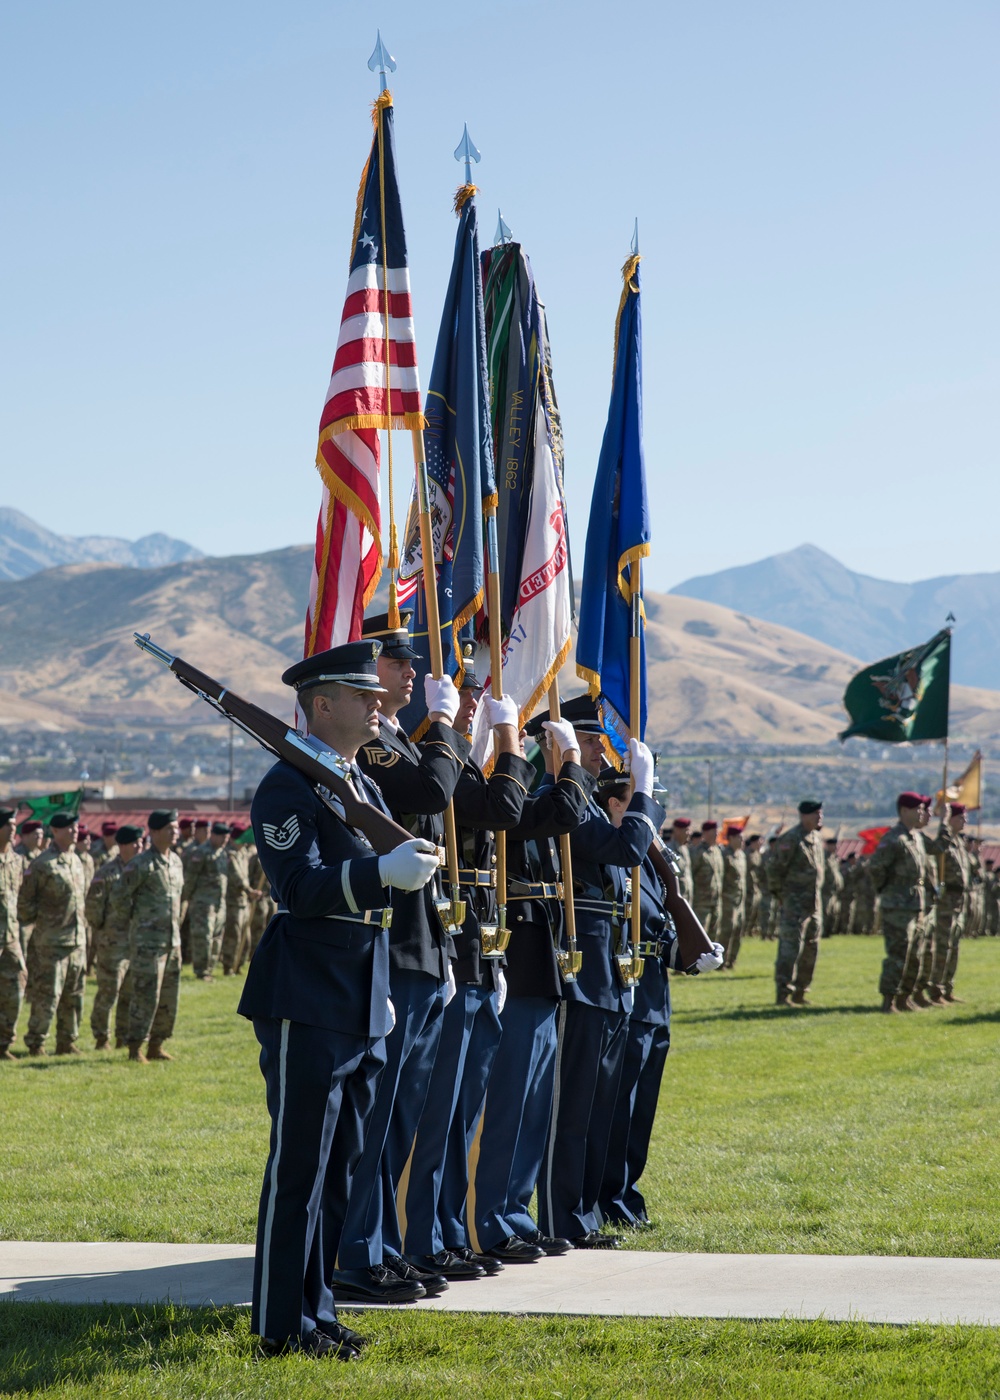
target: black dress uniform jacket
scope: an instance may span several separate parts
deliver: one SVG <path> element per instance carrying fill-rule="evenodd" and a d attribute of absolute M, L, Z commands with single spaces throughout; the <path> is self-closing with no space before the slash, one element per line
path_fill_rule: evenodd
<path fill-rule="evenodd" d="M 533 766 L 518 755 L 501 754 L 497 758 L 489 780 L 472 761 L 465 764 L 454 795 L 456 822 L 459 829 L 460 863 L 465 869 L 489 872 L 494 868 L 495 831 L 512 829 L 518 823 L 534 774 Z M 462 894 L 467 906 L 466 920 L 455 938 L 455 976 L 458 983 L 497 988 L 496 972 L 505 960 L 499 958 L 482 959 L 480 924 L 496 919 L 496 892 L 491 887 L 463 887 Z"/>
<path fill-rule="evenodd" d="M 591 798 L 586 818 L 571 834 L 574 886 L 577 897 L 577 930 L 583 965 L 576 981 L 564 987 L 564 998 L 612 1011 L 629 1010 L 632 995 L 622 987 L 614 967 L 614 953 L 627 951 L 628 925 L 614 926 L 611 911 L 599 912 L 582 907 L 581 902 L 595 901 L 624 903 L 625 882 L 631 868 L 640 864 L 665 817 L 665 810 L 650 797 L 635 793 L 617 829 Z"/>
<path fill-rule="evenodd" d="M 376 914 L 371 924 L 358 921 L 365 911 L 378 911 L 389 904 L 390 893 L 380 882 L 377 856 L 365 838 L 325 804 L 308 780 L 291 765 L 279 761 L 265 774 L 252 803 L 251 816 L 259 857 L 279 910 L 266 929 L 251 962 L 238 1010 L 245 1018 L 289 1020 L 361 1037 L 378 1038 L 389 1032 L 388 937 Z"/>
<path fill-rule="evenodd" d="M 380 716 L 378 739 L 361 747 L 356 758 L 359 766 L 379 787 L 394 819 L 418 836 L 444 844 L 444 812 L 451 799 L 472 745 L 449 725 L 439 721 L 431 723 L 419 748 L 400 728 L 397 732 Z M 424 973 L 442 981 L 447 977 L 450 942 L 443 930 L 432 901 L 439 882 L 435 879 L 419 891 L 394 893 L 394 913 L 389 946 L 390 966 Z"/>
<path fill-rule="evenodd" d="M 596 787 L 596 779 L 578 764 L 565 762 L 556 781 L 548 774 L 525 802 L 518 826 L 508 833 L 508 877 L 511 882 L 556 884 L 562 879 L 556 837 L 573 831 L 586 816 L 588 800 Z M 511 935 L 507 951 L 506 977 L 509 995 L 562 998 L 562 983 L 555 954 L 555 939 L 559 936 L 563 918 L 561 901 L 550 899 L 508 899 L 508 919 Z"/>

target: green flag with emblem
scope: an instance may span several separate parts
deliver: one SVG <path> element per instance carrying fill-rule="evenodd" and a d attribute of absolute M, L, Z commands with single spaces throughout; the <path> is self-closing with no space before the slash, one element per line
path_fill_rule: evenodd
<path fill-rule="evenodd" d="M 915 742 L 948 738 L 951 629 L 946 628 L 922 645 L 870 665 L 853 677 L 844 693 L 844 705 L 852 722 L 839 736 L 842 741 L 849 737 L 860 736 L 890 742 Z"/>
<path fill-rule="evenodd" d="M 22 824 L 24 820 L 36 820 L 47 824 L 52 817 L 58 813 L 65 812 L 75 817 L 79 815 L 80 808 L 83 797 L 83 788 L 40 796 L 29 796 L 16 799 L 20 808 L 29 808 L 29 814 L 21 819 Z"/>

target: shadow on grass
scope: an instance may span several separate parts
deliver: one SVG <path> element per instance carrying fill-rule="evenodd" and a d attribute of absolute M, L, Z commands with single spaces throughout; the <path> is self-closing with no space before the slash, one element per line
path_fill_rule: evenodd
<path fill-rule="evenodd" d="M 63 1384 L 96 1382 L 113 1373 L 126 1374 L 186 1365 L 206 1353 L 253 1356 L 255 1348 L 246 1313 L 234 1308 L 190 1308 L 168 1303 L 143 1307 L 35 1302 L 0 1302 L 0 1392 L 29 1394 Z"/>
<path fill-rule="evenodd" d="M 706 1010 L 691 1012 L 686 1010 L 676 1013 L 678 1020 L 686 1024 L 712 1022 L 723 1020 L 747 1022 L 758 1021 L 779 1021 L 786 1023 L 802 1022 L 825 1016 L 848 1016 L 882 1014 L 879 1006 L 871 1004 L 824 1006 L 810 1005 L 792 1010 L 774 1005 L 761 1008 L 741 1008 L 712 1011 Z"/>

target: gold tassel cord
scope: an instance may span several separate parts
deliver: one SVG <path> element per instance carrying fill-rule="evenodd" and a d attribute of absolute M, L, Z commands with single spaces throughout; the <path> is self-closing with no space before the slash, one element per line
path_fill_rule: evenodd
<path fill-rule="evenodd" d="M 620 299 L 615 326 L 612 379 L 614 379 L 614 372 L 617 365 L 617 357 L 619 341 L 620 322 L 629 294 L 639 294 L 639 285 L 633 281 L 641 258 L 641 254 L 632 254 L 627 260 L 622 269 L 623 288 Z"/>
<path fill-rule="evenodd" d="M 454 211 L 456 215 L 460 214 L 467 201 L 478 193 L 478 187 L 474 184 L 462 184 L 456 191 L 454 199 Z"/>

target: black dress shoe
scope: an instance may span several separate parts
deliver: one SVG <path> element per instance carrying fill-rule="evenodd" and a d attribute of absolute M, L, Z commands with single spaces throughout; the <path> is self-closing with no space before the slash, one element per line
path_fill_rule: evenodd
<path fill-rule="evenodd" d="M 435 1271 L 447 1281 L 462 1281 L 479 1279 L 485 1276 L 485 1270 L 479 1264 L 469 1261 L 452 1251 L 445 1249 L 433 1255 L 409 1256 L 407 1262 L 418 1269 Z"/>
<path fill-rule="evenodd" d="M 479 1265 L 487 1275 L 493 1276 L 504 1270 L 500 1260 L 487 1255 L 477 1253 L 469 1247 L 453 1251 L 460 1258 Z"/>
<path fill-rule="evenodd" d="M 536 1230 L 532 1235 L 522 1237 L 526 1243 L 532 1244 L 540 1248 L 546 1256 L 559 1256 L 571 1251 L 574 1247 L 570 1241 L 564 1238 L 547 1236 Z"/>
<path fill-rule="evenodd" d="M 408 1303 L 426 1296 L 427 1290 L 418 1281 L 405 1279 L 381 1264 L 367 1268 L 334 1271 L 331 1285 L 336 1301 L 359 1301 L 369 1303 Z"/>
<path fill-rule="evenodd" d="M 574 1238 L 571 1243 L 575 1249 L 616 1249 L 620 1247 L 620 1237 L 613 1235 L 604 1235 L 595 1229 L 580 1237 Z"/>
<path fill-rule="evenodd" d="M 486 1251 L 487 1255 L 503 1263 L 533 1263 L 544 1256 L 544 1252 L 539 1246 L 529 1243 L 517 1236 L 512 1236 L 494 1248 Z"/>
<path fill-rule="evenodd" d="M 400 1279 L 410 1283 L 416 1283 L 423 1286 L 426 1296 L 435 1296 L 448 1289 L 448 1283 L 445 1277 L 438 1271 L 416 1265 L 397 1255 L 388 1255 L 383 1261 L 384 1266 Z"/>
<path fill-rule="evenodd" d="M 357 1334 L 339 1324 L 332 1324 L 330 1333 L 317 1329 L 304 1335 L 278 1339 L 260 1338 L 260 1352 L 267 1358 L 279 1357 L 297 1351 L 318 1358 L 351 1361 L 358 1359 L 364 1340 Z M 349 1335 L 357 1338 L 361 1345 L 356 1345 L 347 1339 Z"/>

